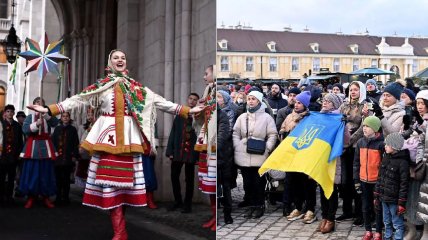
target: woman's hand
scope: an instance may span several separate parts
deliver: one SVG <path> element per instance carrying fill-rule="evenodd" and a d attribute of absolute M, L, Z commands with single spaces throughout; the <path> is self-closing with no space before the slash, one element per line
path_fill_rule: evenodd
<path fill-rule="evenodd" d="M 368 105 L 369 104 L 365 103 L 363 108 L 362 109 L 362 115 L 366 117 L 370 114 L 369 113 Z"/>
<path fill-rule="evenodd" d="M 48 113 L 48 109 L 42 106 L 38 105 L 28 105 L 27 108 L 36 112 L 44 113 Z"/>
<path fill-rule="evenodd" d="M 205 105 L 198 105 L 196 106 L 191 109 L 190 109 L 189 113 L 192 114 L 198 113 L 204 110 L 206 107 Z"/>

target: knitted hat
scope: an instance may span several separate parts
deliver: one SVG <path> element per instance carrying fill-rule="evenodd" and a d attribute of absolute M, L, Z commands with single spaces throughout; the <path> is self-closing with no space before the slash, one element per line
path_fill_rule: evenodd
<path fill-rule="evenodd" d="M 419 98 L 423 99 L 428 100 L 428 90 L 422 90 L 418 92 L 416 96 L 416 99 L 420 99 Z"/>
<path fill-rule="evenodd" d="M 385 87 L 384 92 L 386 92 L 390 94 L 395 98 L 398 100 L 400 100 L 401 93 L 403 90 L 403 86 L 398 83 L 395 82 Z"/>
<path fill-rule="evenodd" d="M 224 102 L 225 105 L 229 105 L 228 104 L 231 99 L 230 95 L 225 91 L 223 90 L 218 90 L 218 94 L 219 93 L 222 95 Z"/>
<path fill-rule="evenodd" d="M 401 150 L 403 147 L 404 143 L 404 139 L 402 135 L 400 133 L 396 132 L 388 135 L 385 140 L 385 145 L 387 145 L 396 150 Z"/>
<path fill-rule="evenodd" d="M 333 89 L 333 85 L 329 84 L 328 86 L 327 84 L 327 89 L 329 90 Z"/>
<path fill-rule="evenodd" d="M 343 86 L 339 83 L 335 83 L 337 84 L 333 84 L 333 88 L 336 87 L 338 87 L 339 88 L 341 93 L 343 93 Z"/>
<path fill-rule="evenodd" d="M 377 84 L 375 80 L 373 79 L 368 79 L 365 84 L 365 85 L 367 89 L 367 84 L 369 84 L 369 83 L 374 85 L 377 90 Z"/>
<path fill-rule="evenodd" d="M 337 109 L 342 105 L 343 101 L 341 97 L 335 94 L 331 93 L 327 93 L 324 97 L 323 100 L 325 100 L 331 102 L 333 105 L 334 109 Z"/>
<path fill-rule="evenodd" d="M 288 93 L 288 94 L 292 93 L 297 95 L 301 93 L 301 90 L 299 88 L 295 87 L 293 88 L 291 88 Z"/>
<path fill-rule="evenodd" d="M 303 91 L 305 92 L 302 92 L 296 96 L 296 100 L 300 102 L 306 107 L 308 107 L 310 103 L 311 95 L 312 94 L 308 91 Z"/>
<path fill-rule="evenodd" d="M 381 126 L 381 122 L 379 118 L 375 116 L 368 116 L 368 117 L 364 119 L 363 125 L 367 126 L 374 130 L 376 132 L 378 132 Z"/>
<path fill-rule="evenodd" d="M 414 92 L 410 89 L 406 88 L 404 88 L 403 93 L 404 93 L 413 101 L 415 100 L 416 96 Z"/>
<path fill-rule="evenodd" d="M 257 91 L 252 91 L 247 95 L 250 96 L 250 95 L 255 97 L 260 101 L 258 102 L 262 103 L 263 95 L 261 92 Z"/>

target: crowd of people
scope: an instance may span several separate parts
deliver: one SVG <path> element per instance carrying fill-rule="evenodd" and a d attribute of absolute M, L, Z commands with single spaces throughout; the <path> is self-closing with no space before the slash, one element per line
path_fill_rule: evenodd
<path fill-rule="evenodd" d="M 411 79 L 397 80 L 386 85 L 381 92 L 375 79 L 369 79 L 364 83 L 360 81 L 324 86 L 319 83 L 304 82 L 284 88 L 277 84 L 272 84 L 270 88 L 254 85 L 219 85 L 217 91 L 219 117 L 226 120 L 218 120 L 218 150 L 218 177 L 219 201 L 224 208 L 224 220 L 226 224 L 234 223 L 231 214 L 231 189 L 235 187 L 238 174 L 242 175 L 245 196 L 237 207 L 246 208 L 244 218 L 260 218 L 264 214 L 266 198 L 272 203 L 280 201 L 283 207 L 283 215 L 289 221 L 302 221 L 308 225 L 318 220 L 315 213 L 318 183 L 303 173 L 286 172 L 280 181 L 283 186 L 282 195 L 266 191 L 266 182 L 273 181 L 273 177 L 268 174 L 260 176 L 257 171 L 270 154 L 311 111 L 342 114 L 346 122 L 344 133 L 343 153 L 336 161 L 336 174 L 334 178 L 334 190 L 330 198 L 326 199 L 320 187 L 321 217 L 317 231 L 328 233 L 334 231 L 336 222 L 353 220 L 353 225 L 364 227 L 363 240 L 398 239 L 428 239 L 428 177 L 425 173 L 428 152 L 426 136 L 428 120 L 428 91 L 415 86 Z M 253 151 L 257 141 L 263 141 L 265 147 L 261 152 Z M 342 214 L 336 217 L 340 197 L 343 201 Z"/>

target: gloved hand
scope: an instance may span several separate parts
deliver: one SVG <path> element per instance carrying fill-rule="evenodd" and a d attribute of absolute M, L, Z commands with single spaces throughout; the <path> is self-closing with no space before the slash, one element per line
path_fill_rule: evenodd
<path fill-rule="evenodd" d="M 406 211 L 405 207 L 404 207 L 400 205 L 398 205 L 397 214 L 400 215 L 404 214 Z"/>
<path fill-rule="evenodd" d="M 411 124 L 412 120 L 410 115 L 404 115 L 403 118 L 404 130 L 405 130 L 409 129 Z"/>
<path fill-rule="evenodd" d="M 358 194 L 362 194 L 361 185 L 359 182 L 356 182 L 354 185 L 355 189 L 357 193 Z"/>
<path fill-rule="evenodd" d="M 384 118 L 383 117 L 383 113 L 381 107 L 380 108 L 379 104 L 373 103 L 373 110 L 375 114 L 375 116 L 379 118 L 380 119 Z"/>
<path fill-rule="evenodd" d="M 416 111 L 413 115 L 414 117 L 415 115 L 415 118 L 418 124 L 421 125 L 424 121 L 422 117 L 420 116 L 419 112 Z"/>

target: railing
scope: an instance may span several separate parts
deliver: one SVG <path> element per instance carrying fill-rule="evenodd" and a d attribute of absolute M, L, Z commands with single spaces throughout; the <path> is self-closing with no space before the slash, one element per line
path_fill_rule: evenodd
<path fill-rule="evenodd" d="M 11 20 L 9 19 L 0 19 L 0 31 L 4 30 L 8 31 L 10 28 L 11 24 Z"/>

